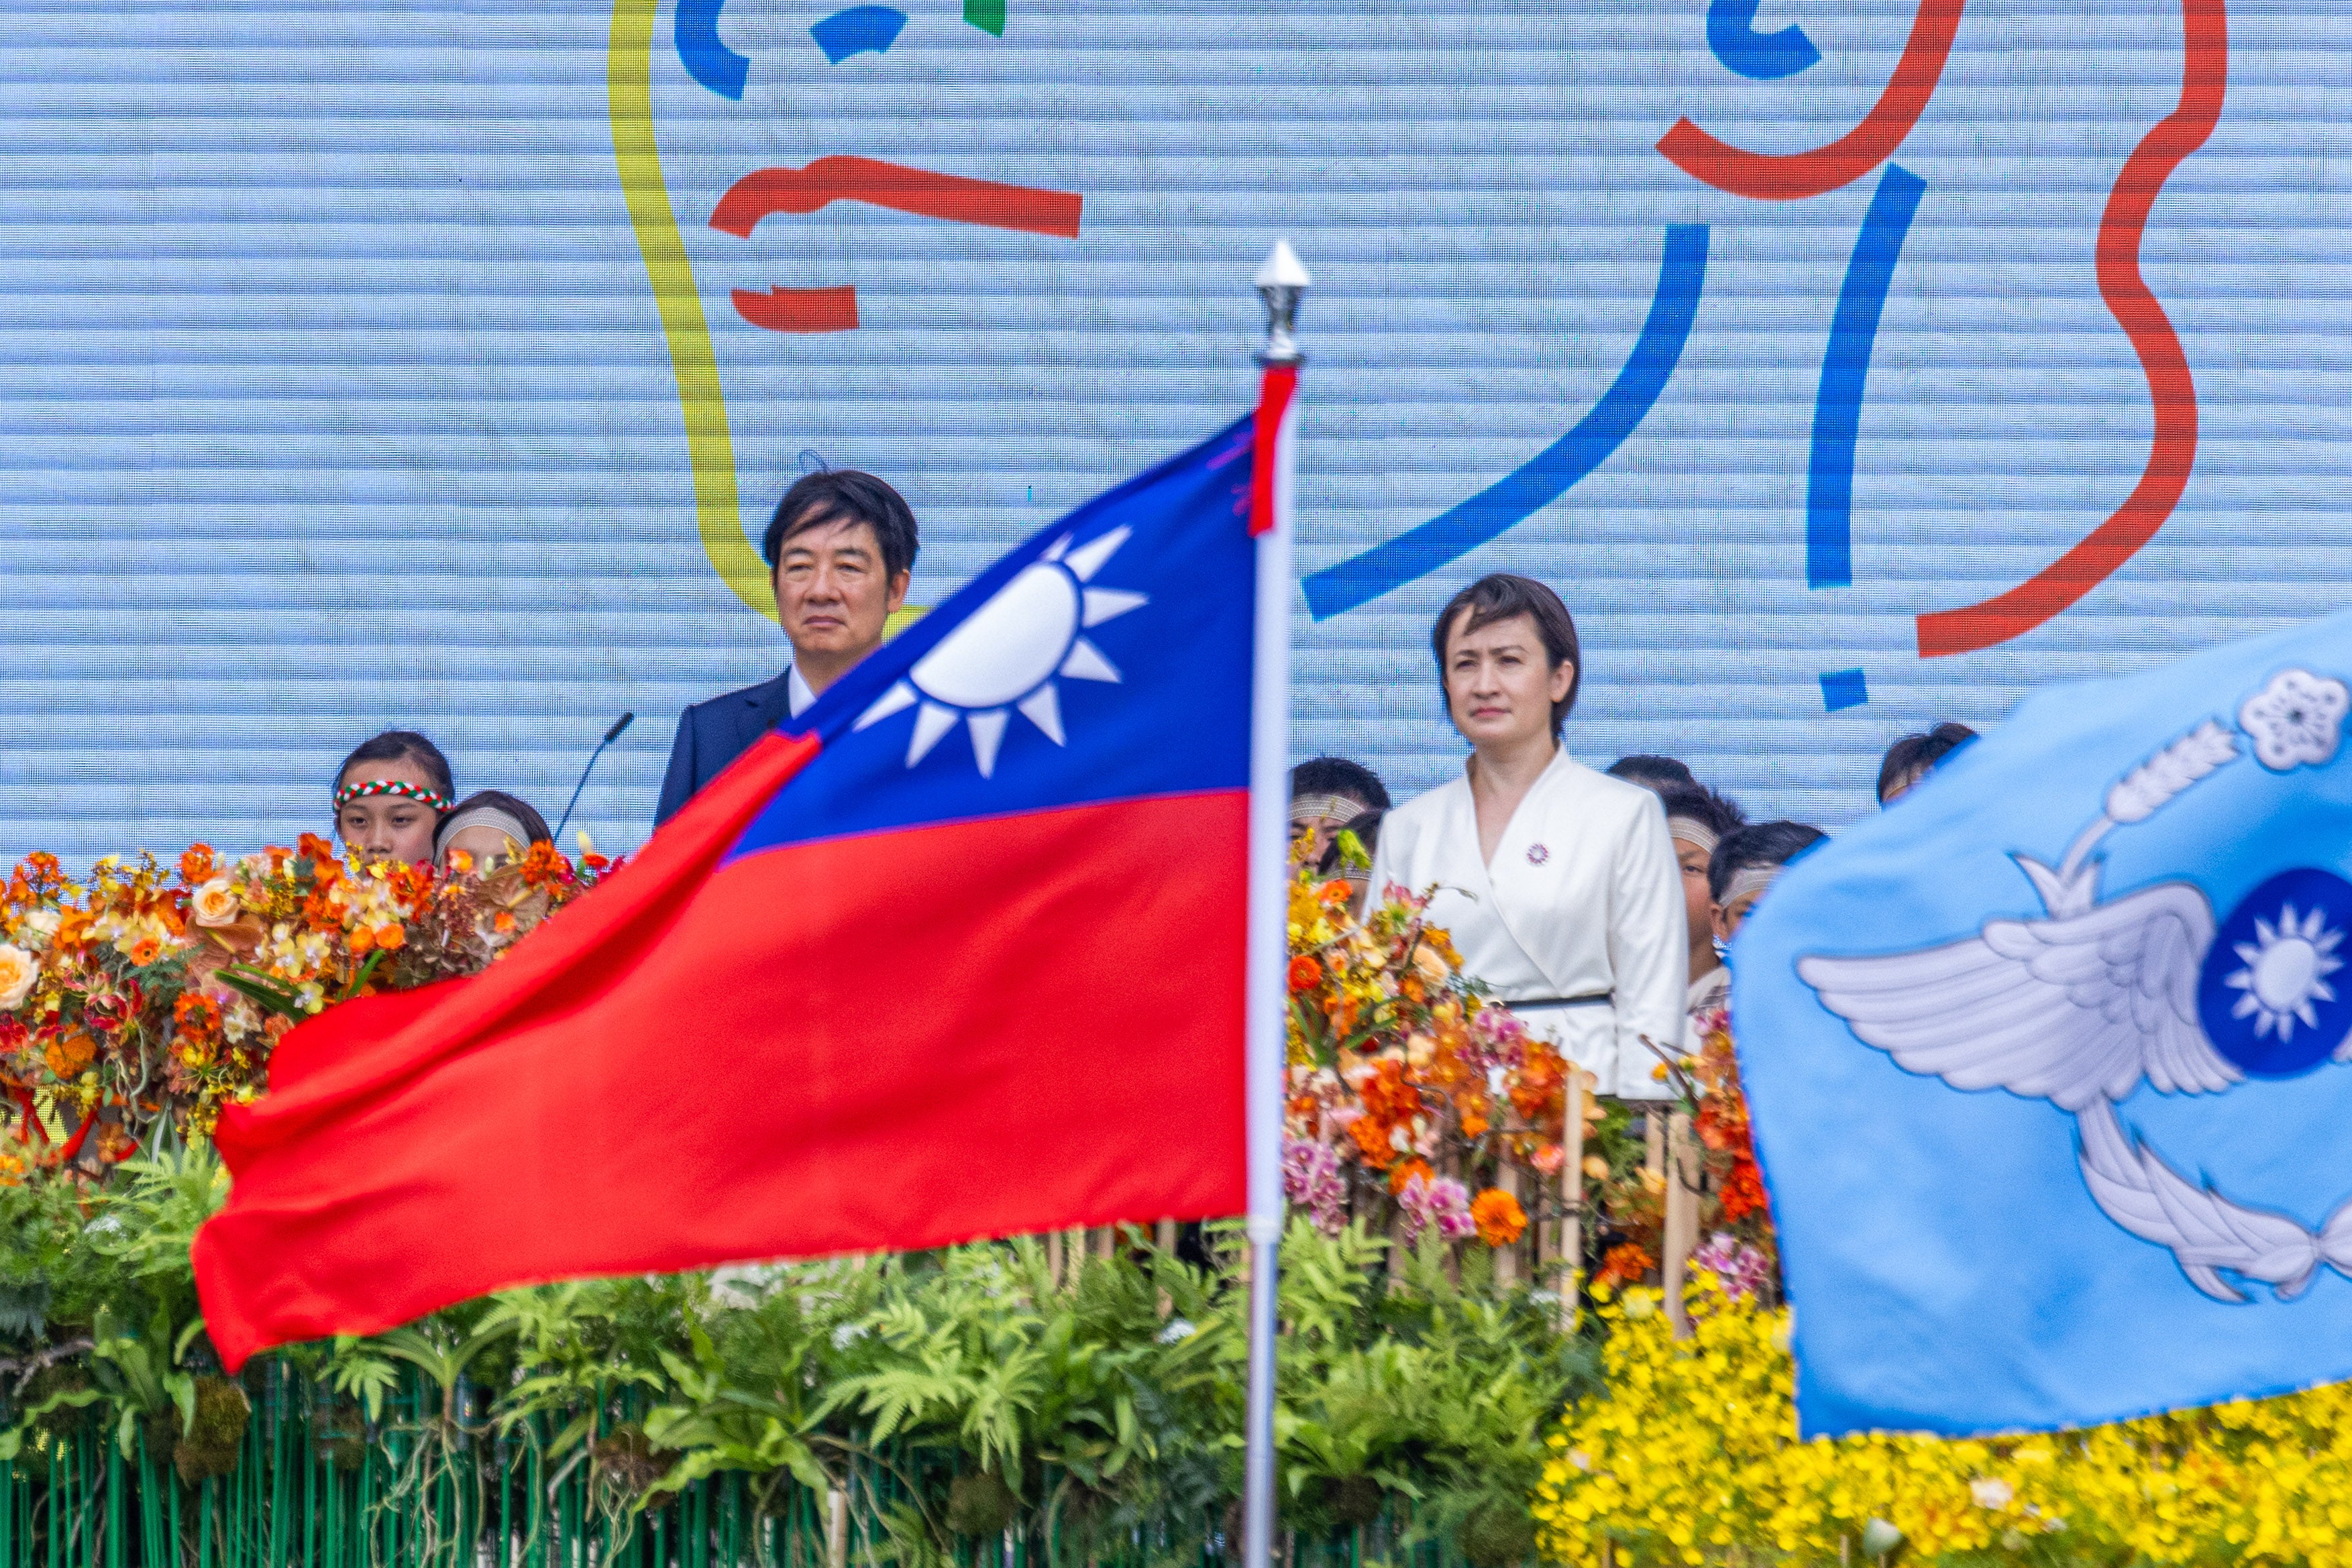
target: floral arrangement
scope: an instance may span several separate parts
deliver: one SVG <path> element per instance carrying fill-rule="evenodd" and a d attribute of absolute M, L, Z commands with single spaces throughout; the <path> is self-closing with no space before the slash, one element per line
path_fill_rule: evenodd
<path fill-rule="evenodd" d="M 1767 1195 L 1756 1157 L 1727 1009 L 1718 1009 L 1696 1025 L 1700 1043 L 1696 1054 L 1659 1065 L 1657 1075 L 1674 1087 L 1700 1147 L 1700 1230 L 1706 1238 L 1692 1260 L 1735 1298 L 1757 1296 L 1768 1306 L 1780 1301 L 1779 1257 Z M 1626 1282 L 1637 1275 L 1626 1271 L 1608 1278 L 1611 1284 Z"/>
<path fill-rule="evenodd" d="M 1695 1333 L 1676 1341 L 1654 1290 L 1628 1290 L 1601 1309 L 1606 1395 L 1575 1407 L 1547 1440 L 1550 1452 L 1533 1505 L 1545 1558 L 1581 1568 L 1601 1564 L 1606 1541 L 1619 1563 L 1746 1563 L 1770 1558 L 1810 1563 L 1902 1559 L 1913 1563 L 2292 1563 L 2330 1568 L 2352 1566 L 2352 1536 L 2342 1500 L 2352 1485 L 2352 1384 L 2055 1435 L 1979 1441 L 1885 1435 L 1800 1442 L 1795 1425 L 1789 1317 L 1702 1275 L 1688 1294 Z"/>
<path fill-rule="evenodd" d="M 1529 1228 L 1526 1192 L 1560 1172 L 1568 1061 L 1466 976 L 1446 933 L 1425 920 L 1427 898 L 1393 890 L 1360 919 L 1350 883 L 1319 878 L 1302 867 L 1293 878 L 1289 909 L 1289 1088 L 1285 1166 L 1288 1198 L 1327 1234 L 1337 1235 L 1352 1217 L 1390 1228 L 1410 1247 L 1425 1235 L 1496 1249 L 1516 1245 Z M 1587 1096 L 1588 1116 L 1602 1114 Z"/>
<path fill-rule="evenodd" d="M 68 880 L 54 855 L 29 855 L 0 888 L 0 1095 L 15 1105 L 15 1137 L 0 1145 L 0 1177 L 16 1178 L 32 1165 L 73 1166 L 94 1174 L 134 1151 L 159 1122 L 203 1134 L 225 1107 L 260 1092 L 273 1045 L 296 1022 L 334 1002 L 478 972 L 555 909 L 590 889 L 614 864 L 587 846 L 577 862 L 543 842 L 478 873 L 465 858 L 450 872 L 340 857 L 331 842 L 306 833 L 293 850 L 276 846 L 228 863 L 198 844 L 168 868 L 150 854 L 102 859 L 84 881 Z"/>

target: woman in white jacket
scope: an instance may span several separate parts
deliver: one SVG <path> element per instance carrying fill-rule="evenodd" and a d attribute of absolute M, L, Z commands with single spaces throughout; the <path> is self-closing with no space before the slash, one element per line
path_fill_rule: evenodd
<path fill-rule="evenodd" d="M 1473 748 L 1463 776 L 1392 810 L 1382 823 L 1370 885 L 1436 890 L 1428 916 L 1450 933 L 1466 970 L 1599 1079 L 1601 1092 L 1633 1099 L 1663 1099 L 1668 1091 L 1652 1075 L 1660 1052 L 1682 1051 L 1688 956 L 1680 876 L 1661 806 L 1653 792 L 1591 769 L 1570 758 L 1559 738 L 1580 683 L 1580 654 L 1571 617 L 1555 591 L 1530 578 L 1496 573 L 1461 591 L 1439 616 L 1431 637 L 1450 718 Z"/>

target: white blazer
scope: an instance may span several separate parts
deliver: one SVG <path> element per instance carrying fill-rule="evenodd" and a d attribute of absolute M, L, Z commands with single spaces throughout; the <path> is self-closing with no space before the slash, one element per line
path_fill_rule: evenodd
<path fill-rule="evenodd" d="M 1428 918 L 1449 932 L 1468 975 L 1487 983 L 1498 999 L 1568 998 L 1581 1005 L 1517 1008 L 1528 1026 L 1598 1076 L 1601 1092 L 1633 1099 L 1664 1099 L 1669 1091 L 1651 1075 L 1659 1060 L 1642 1037 L 1677 1055 L 1683 1049 L 1688 964 L 1685 915 L 1680 875 L 1660 802 L 1649 790 L 1600 773 L 1573 760 L 1562 747 L 1517 809 L 1489 865 L 1481 858 L 1474 800 L 1466 774 L 1391 811 L 1381 823 L 1370 883 L 1375 894 L 1394 883 L 1415 894 L 1436 885 Z"/>

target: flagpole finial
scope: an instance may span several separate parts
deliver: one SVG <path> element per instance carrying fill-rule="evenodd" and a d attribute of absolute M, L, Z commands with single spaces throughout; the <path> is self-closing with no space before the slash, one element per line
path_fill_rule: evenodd
<path fill-rule="evenodd" d="M 1297 311 L 1312 278 L 1287 239 L 1277 239 L 1255 276 L 1255 284 L 1266 307 L 1267 325 L 1265 343 L 1256 357 L 1267 366 L 1297 365 L 1304 358 L 1295 335 Z"/>

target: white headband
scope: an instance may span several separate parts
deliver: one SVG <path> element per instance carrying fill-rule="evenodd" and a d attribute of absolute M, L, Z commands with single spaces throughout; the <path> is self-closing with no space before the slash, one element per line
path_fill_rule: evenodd
<path fill-rule="evenodd" d="M 1295 824 L 1318 819 L 1328 819 L 1344 822 L 1364 813 L 1369 808 L 1350 797 L 1338 794 L 1309 794 L 1295 797 L 1290 805 L 1290 820 Z"/>
<path fill-rule="evenodd" d="M 519 818 L 499 807 L 485 804 L 460 810 L 445 821 L 436 836 L 436 848 L 446 847 L 457 832 L 474 826 L 490 826 L 498 829 L 517 846 L 527 846 L 531 841 L 531 835 Z"/>
<path fill-rule="evenodd" d="M 1740 898 L 1750 893 L 1760 894 L 1772 883 L 1783 868 L 1780 864 L 1745 866 L 1733 874 L 1721 904 L 1727 908 L 1738 903 Z"/>
<path fill-rule="evenodd" d="M 1687 843 L 1711 855 L 1719 842 L 1719 836 L 1705 824 L 1688 817 L 1669 817 L 1668 821 L 1670 838 Z"/>

